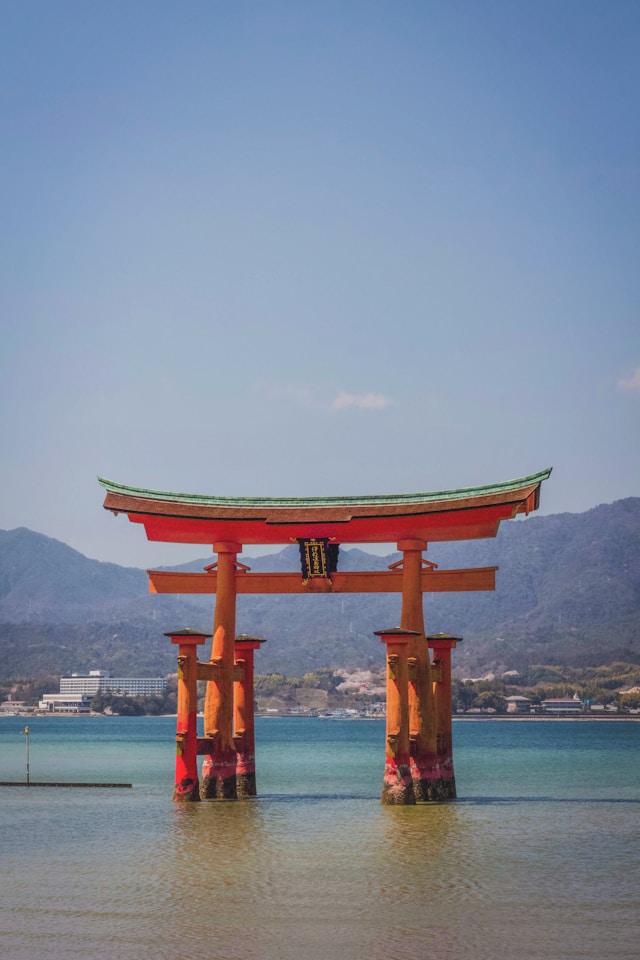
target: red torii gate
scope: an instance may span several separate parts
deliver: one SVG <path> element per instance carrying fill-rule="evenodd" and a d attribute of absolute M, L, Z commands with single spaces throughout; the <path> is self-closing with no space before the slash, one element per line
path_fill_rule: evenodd
<path fill-rule="evenodd" d="M 236 635 L 236 598 L 237 594 L 290 593 L 399 592 L 402 596 L 400 627 L 377 632 L 387 647 L 387 732 L 382 801 L 403 804 L 456 797 L 451 745 L 451 689 L 450 652 L 459 638 L 425 634 L 422 597 L 423 592 L 494 590 L 496 567 L 441 571 L 421 556 L 428 543 L 496 536 L 500 522 L 538 508 L 541 482 L 551 473 L 550 469 L 521 479 L 481 487 L 408 495 L 314 498 L 236 498 L 173 493 L 130 487 L 98 477 L 107 492 L 103 507 L 144 526 L 148 540 L 212 545 L 218 559 L 201 573 L 148 571 L 151 593 L 210 593 L 216 596 L 210 663 L 197 662 L 196 647 L 208 637 L 188 630 L 167 634 L 179 648 L 179 690 L 176 801 L 256 795 L 253 732 L 253 653 L 261 639 Z M 403 557 L 387 571 L 342 573 L 335 569 L 339 544 L 394 542 Z M 297 541 L 300 545 L 303 573 L 253 573 L 236 559 L 246 545 L 284 544 Z M 198 678 L 207 681 L 203 739 L 195 736 L 195 691 Z M 197 753 L 204 754 L 202 777 L 198 778 Z M 433 665 L 428 649 L 434 649 Z"/>

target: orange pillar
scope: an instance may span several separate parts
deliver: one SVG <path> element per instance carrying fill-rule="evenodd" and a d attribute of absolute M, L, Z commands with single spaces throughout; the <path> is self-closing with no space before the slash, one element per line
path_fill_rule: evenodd
<path fill-rule="evenodd" d="M 422 553 L 428 545 L 424 540 L 400 540 L 397 545 L 403 556 L 403 564 L 401 628 L 416 631 L 419 635 L 412 644 L 410 655 L 414 661 L 409 689 L 411 753 L 411 768 L 415 798 L 420 801 L 439 799 L 439 761 L 437 755 L 435 705 L 428 647 L 424 639 L 425 635 L 422 590 Z"/>
<path fill-rule="evenodd" d="M 197 646 L 203 644 L 210 635 L 186 629 L 165 634 L 178 649 L 177 696 L 176 754 L 175 782 L 173 800 L 179 802 L 199 800 L 197 753 Z"/>
<path fill-rule="evenodd" d="M 409 681 L 408 652 L 412 642 L 420 636 L 417 632 L 400 628 L 375 631 L 387 648 L 386 688 L 387 692 L 386 717 L 386 740 L 385 765 L 381 801 L 385 804 L 404 805 L 415 804 L 415 799 L 411 774 L 409 742 Z"/>
<path fill-rule="evenodd" d="M 235 642 L 236 658 L 236 675 L 234 705 L 234 739 L 236 750 L 236 785 L 238 797 L 252 797 L 257 795 L 255 763 L 255 722 L 254 699 L 254 653 L 265 640 L 261 638 L 242 635 L 237 637 Z"/>
<path fill-rule="evenodd" d="M 213 752 L 204 757 L 200 792 L 202 799 L 235 799 L 237 795 L 236 784 L 236 753 L 233 735 L 234 662 L 236 607 L 236 558 L 242 547 L 239 543 L 223 541 L 212 544 L 217 556 L 217 582 L 211 662 L 217 666 L 216 678 L 207 682 L 204 717 L 205 737 L 214 740 Z"/>
<path fill-rule="evenodd" d="M 463 639 L 443 633 L 427 636 L 428 647 L 433 651 L 433 683 L 436 711 L 437 751 L 440 762 L 443 796 L 438 799 L 454 799 L 456 795 L 452 745 L 452 699 L 451 676 L 451 650 Z"/>

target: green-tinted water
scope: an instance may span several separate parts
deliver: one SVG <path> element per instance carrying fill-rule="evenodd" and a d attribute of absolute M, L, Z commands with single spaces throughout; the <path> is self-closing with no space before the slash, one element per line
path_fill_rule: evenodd
<path fill-rule="evenodd" d="M 384 725 L 376 721 L 258 720 L 258 800 L 177 806 L 171 803 L 174 719 L 41 718 L 30 723 L 31 779 L 116 780 L 133 782 L 133 790 L 85 790 L 0 788 L 0 955 L 11 960 L 78 958 L 129 960 L 186 956 L 199 960 L 365 960 L 406 956 L 438 960 L 481 960 L 514 954 L 521 960 L 637 960 L 640 886 L 639 868 L 640 724 L 628 722 L 532 722 L 460 721 L 453 724 L 459 801 L 446 805 L 391 809 L 380 806 Z M 0 723 L 0 779 L 24 778 L 24 719 L 4 718 Z"/>

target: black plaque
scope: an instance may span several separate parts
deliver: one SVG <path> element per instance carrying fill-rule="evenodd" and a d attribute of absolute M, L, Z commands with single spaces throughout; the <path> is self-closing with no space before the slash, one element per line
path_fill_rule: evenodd
<path fill-rule="evenodd" d="M 339 545 L 329 543 L 328 538 L 300 538 L 298 541 L 300 550 L 301 568 L 303 581 L 314 578 L 329 578 L 337 568 Z"/>

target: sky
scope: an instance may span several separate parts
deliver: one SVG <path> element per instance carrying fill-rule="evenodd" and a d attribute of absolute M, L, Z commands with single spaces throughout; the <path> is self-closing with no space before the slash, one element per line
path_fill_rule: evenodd
<path fill-rule="evenodd" d="M 92 558 L 136 567 L 178 563 L 204 555 L 202 547 L 148 543 L 141 528 L 103 510 L 98 475 L 140 488 L 234 496 L 296 496 L 422 492 L 499 482 L 554 467 L 542 490 L 541 513 L 577 512 L 640 493 L 640 4 L 635 0 L 234 0 L 109 0 L 1 0 L 0 5 L 0 311 L 0 528 L 23 526 L 63 541 Z"/>

